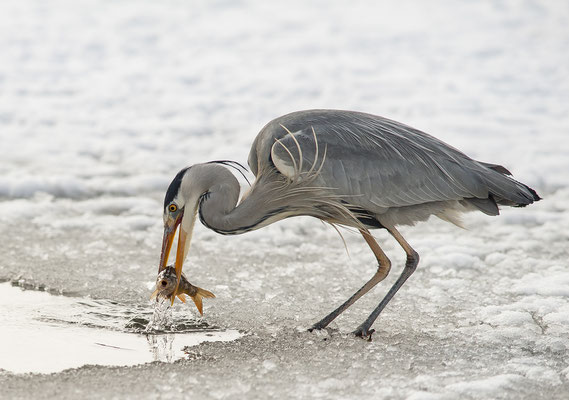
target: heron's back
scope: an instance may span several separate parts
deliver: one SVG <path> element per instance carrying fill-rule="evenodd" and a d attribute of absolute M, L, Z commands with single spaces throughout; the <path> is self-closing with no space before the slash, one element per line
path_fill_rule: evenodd
<path fill-rule="evenodd" d="M 314 182 L 324 187 L 333 188 L 343 201 L 377 216 L 379 220 L 390 224 L 413 223 L 434 214 L 444 217 L 445 210 L 463 207 L 478 209 L 490 215 L 498 215 L 498 204 L 513 206 L 524 206 L 540 199 L 534 190 L 508 176 L 508 172 L 504 167 L 475 161 L 458 150 L 428 134 L 392 120 L 364 113 L 336 110 L 310 110 L 287 114 L 268 123 L 260 132 L 253 143 L 249 157 L 249 164 L 255 175 L 267 168 L 274 168 L 293 179 L 291 172 L 302 164 L 302 174 L 317 165 L 321 167 L 318 178 Z"/>

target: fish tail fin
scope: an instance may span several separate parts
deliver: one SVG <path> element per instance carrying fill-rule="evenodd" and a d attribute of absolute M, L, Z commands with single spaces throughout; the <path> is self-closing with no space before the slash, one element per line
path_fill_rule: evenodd
<path fill-rule="evenodd" d="M 193 296 L 191 296 L 201 316 L 202 314 L 203 316 L 203 309 L 202 298 L 215 298 L 215 295 L 209 291 L 201 288 L 197 288 L 197 293 Z"/>

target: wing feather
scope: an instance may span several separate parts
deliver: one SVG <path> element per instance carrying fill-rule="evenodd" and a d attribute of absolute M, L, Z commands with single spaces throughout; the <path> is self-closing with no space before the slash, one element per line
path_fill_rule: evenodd
<path fill-rule="evenodd" d="M 264 127 L 253 144 L 249 158 L 249 165 L 256 175 L 262 168 L 274 166 L 284 175 L 292 179 L 297 172 L 301 176 L 309 172 L 312 165 L 322 166 L 319 174 L 314 182 L 323 187 L 333 188 L 350 203 L 381 214 L 390 208 L 410 206 L 434 202 L 469 199 L 488 199 L 493 192 L 506 199 L 510 196 L 513 202 L 528 204 L 534 200 L 529 193 L 526 186 L 502 174 L 500 168 L 490 168 L 488 164 L 477 162 L 451 146 L 425 133 L 392 120 L 368 114 L 335 110 L 311 110 L 289 114 L 272 121 Z M 302 171 L 294 171 L 301 163 Z"/>

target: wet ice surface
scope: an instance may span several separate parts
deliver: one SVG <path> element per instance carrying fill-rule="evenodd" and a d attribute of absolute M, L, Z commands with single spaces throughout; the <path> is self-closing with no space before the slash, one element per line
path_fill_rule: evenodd
<path fill-rule="evenodd" d="M 374 258 L 358 235 L 345 233 L 350 256 L 333 230 L 309 218 L 292 219 L 240 237 L 222 237 L 198 225 L 184 272 L 192 282 L 215 293 L 217 298 L 204 303 L 205 324 L 247 332 L 243 338 L 228 343 L 203 343 L 188 350 L 185 358 L 172 364 L 154 363 L 133 367 L 84 367 L 53 375 L 18 376 L 0 372 L 1 393 L 11 398 L 48 397 L 68 398 L 137 397 L 265 398 L 269 397 L 434 399 L 475 398 L 568 398 L 569 386 L 569 209 L 569 111 L 568 8 L 565 2 L 351 2 L 349 10 L 344 3 L 288 1 L 278 8 L 261 2 L 203 2 L 189 7 L 183 2 L 122 2 L 12 1 L 0 14 L 0 197 L 0 279 L 15 280 L 53 292 L 149 311 L 148 300 L 156 275 L 161 239 L 162 193 L 175 173 L 188 164 L 211 159 L 234 159 L 244 163 L 256 132 L 270 119 L 293 110 L 321 107 L 355 109 L 384 115 L 432 133 L 477 159 L 504 164 L 520 180 L 534 187 L 546 200 L 527 208 L 504 210 L 499 218 L 468 215 L 466 231 L 436 220 L 401 231 L 422 257 L 417 271 L 380 316 L 372 343 L 353 339 L 349 333 L 368 315 L 395 280 L 404 262 L 402 251 L 383 231 L 375 234 L 394 264 L 390 276 L 331 325 L 330 332 L 308 333 L 306 329 L 359 288 L 374 272 Z M 192 305 L 180 310 L 192 315 Z"/>
<path fill-rule="evenodd" d="M 174 317 L 169 307 L 169 313 L 161 312 L 157 314 L 163 319 L 158 321 L 148 311 L 148 307 L 127 308 L 115 302 L 97 301 L 85 298 L 54 296 L 47 293 L 31 290 L 23 291 L 9 284 L 0 284 L 0 325 L 2 329 L 0 337 L 0 370 L 18 373 L 49 373 L 86 365 L 102 365 L 121 366 L 142 364 L 154 361 L 172 362 L 186 356 L 184 349 L 206 341 L 235 340 L 241 336 L 236 330 L 227 331 L 208 326 L 203 322 L 185 317 L 180 313 L 175 314 L 175 327 L 166 316 Z"/>

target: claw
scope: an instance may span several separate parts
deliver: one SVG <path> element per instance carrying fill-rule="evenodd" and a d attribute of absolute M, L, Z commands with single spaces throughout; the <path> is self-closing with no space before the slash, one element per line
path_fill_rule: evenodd
<path fill-rule="evenodd" d="M 315 330 L 321 330 L 325 328 L 325 326 L 323 326 L 318 323 L 317 323 L 312 326 L 312 327 L 308 329 L 309 332 L 313 332 Z"/>
<path fill-rule="evenodd" d="M 357 337 L 361 337 L 361 338 L 371 342 L 372 340 L 372 335 L 375 331 L 375 329 L 368 330 L 367 328 L 359 327 L 352 333 Z"/>

